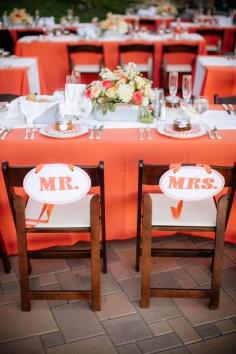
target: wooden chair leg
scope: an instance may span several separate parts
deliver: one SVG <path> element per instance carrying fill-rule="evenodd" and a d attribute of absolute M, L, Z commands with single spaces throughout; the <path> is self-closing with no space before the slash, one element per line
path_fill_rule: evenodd
<path fill-rule="evenodd" d="M 102 271 L 103 273 L 107 273 L 107 258 L 106 245 L 106 241 L 105 226 L 103 221 L 102 228 Z"/>
<path fill-rule="evenodd" d="M 22 311 L 31 311 L 31 305 L 29 293 L 30 288 L 29 287 L 29 276 L 27 247 L 27 242 L 25 228 L 25 217 L 24 204 L 22 198 L 16 195 L 14 202 L 16 213 L 16 218 L 17 240 L 18 249 L 19 267 L 20 280 L 21 302 L 21 307 Z"/>
<path fill-rule="evenodd" d="M 212 279 L 212 289 L 211 287 L 212 292 L 210 298 L 210 309 L 218 309 L 219 305 L 220 290 L 221 284 L 222 267 L 223 263 L 224 241 L 225 225 L 227 206 L 228 200 L 227 202 L 227 197 L 225 194 L 218 203 L 218 215 L 217 219 L 216 232 L 214 248 L 213 266 Z"/>
<path fill-rule="evenodd" d="M 5 272 L 8 273 L 10 272 L 11 268 L 11 266 L 8 255 L 7 254 L 3 240 L 1 233 L 0 234 L 0 255 L 1 255 L 4 268 Z"/>
<path fill-rule="evenodd" d="M 140 270 L 140 264 L 141 248 L 141 217 L 138 217 L 137 228 L 136 245 L 136 260 L 135 269 L 138 273 Z"/>
<path fill-rule="evenodd" d="M 100 240 L 99 211 L 99 199 L 97 195 L 92 198 L 91 203 L 91 281 L 92 303 L 92 307 L 93 311 L 101 311 L 100 286 Z"/>
<path fill-rule="evenodd" d="M 149 195 L 145 195 L 143 201 L 143 219 L 142 236 L 143 234 L 142 241 L 142 246 L 141 269 L 141 297 L 140 308 L 148 308 L 150 304 L 150 279 L 151 257 L 151 228 L 152 208 L 151 199 Z"/>

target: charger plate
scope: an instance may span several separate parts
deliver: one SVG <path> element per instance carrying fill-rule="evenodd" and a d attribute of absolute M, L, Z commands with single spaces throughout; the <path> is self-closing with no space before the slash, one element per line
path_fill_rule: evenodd
<path fill-rule="evenodd" d="M 169 124 L 167 125 L 161 125 L 157 127 L 157 131 L 159 134 L 167 136 L 172 138 L 183 139 L 188 139 L 200 137 L 205 135 L 206 133 L 206 127 L 203 125 L 198 125 L 196 128 L 196 124 L 193 130 L 183 131 L 175 131 L 170 129 L 170 125 Z"/>
<path fill-rule="evenodd" d="M 40 129 L 40 133 L 45 136 L 53 138 L 57 138 L 61 139 L 72 138 L 80 136 L 85 134 L 88 133 L 88 128 L 86 125 L 82 125 L 80 124 L 74 127 L 73 130 L 74 131 L 56 131 L 52 124 L 49 125 Z"/>

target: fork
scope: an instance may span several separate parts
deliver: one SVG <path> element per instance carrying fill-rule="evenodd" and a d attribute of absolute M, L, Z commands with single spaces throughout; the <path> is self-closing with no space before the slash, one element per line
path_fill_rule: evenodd
<path fill-rule="evenodd" d="M 220 135 L 218 130 L 216 126 L 214 126 L 213 130 L 215 134 L 217 140 L 221 140 L 222 139 L 221 135 Z"/>
<path fill-rule="evenodd" d="M 35 133 L 37 132 L 37 128 L 32 128 L 30 139 L 33 140 L 35 139 Z"/>
<path fill-rule="evenodd" d="M 30 130 L 30 128 L 26 128 L 25 131 L 25 133 L 24 140 L 28 140 L 29 138 L 31 128 Z"/>
<path fill-rule="evenodd" d="M 144 140 L 144 128 L 139 128 L 139 133 L 140 135 L 139 140 Z"/>
<path fill-rule="evenodd" d="M 94 137 L 96 130 L 96 126 L 95 124 L 92 128 L 91 133 L 90 131 L 89 139 L 92 140 L 94 139 Z"/>
<path fill-rule="evenodd" d="M 148 140 L 152 140 L 151 129 L 150 127 L 146 127 L 147 136 Z"/>
<path fill-rule="evenodd" d="M 228 106 L 231 112 L 235 114 L 236 116 L 236 110 L 234 108 L 232 104 L 229 104 Z"/>
<path fill-rule="evenodd" d="M 97 140 L 101 140 L 102 136 L 103 127 L 105 126 L 102 125 L 100 126 L 99 126 L 96 138 Z"/>

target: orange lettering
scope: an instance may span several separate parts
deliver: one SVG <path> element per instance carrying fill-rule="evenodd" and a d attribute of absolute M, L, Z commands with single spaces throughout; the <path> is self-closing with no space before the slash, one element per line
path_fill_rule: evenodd
<path fill-rule="evenodd" d="M 66 177 L 66 176 L 64 177 L 58 177 L 59 179 L 59 190 L 70 190 L 74 189 L 71 184 L 72 180 L 72 178 L 70 177 Z"/>
<path fill-rule="evenodd" d="M 188 178 L 188 182 L 187 189 L 200 189 L 199 182 L 200 184 L 201 179 L 199 178 Z"/>
<path fill-rule="evenodd" d="M 55 185 L 55 177 L 48 177 L 50 178 L 43 177 L 39 177 L 40 181 L 40 191 L 49 190 L 56 190 Z"/>
<path fill-rule="evenodd" d="M 215 181 L 214 178 L 203 178 L 202 182 L 203 184 L 201 186 L 202 189 L 213 189 L 215 187 L 214 184 Z"/>
<path fill-rule="evenodd" d="M 169 176 L 169 183 L 168 188 L 173 189 L 182 189 L 184 188 L 184 184 L 185 178 L 183 177 L 178 177 L 178 178 L 175 176 Z"/>

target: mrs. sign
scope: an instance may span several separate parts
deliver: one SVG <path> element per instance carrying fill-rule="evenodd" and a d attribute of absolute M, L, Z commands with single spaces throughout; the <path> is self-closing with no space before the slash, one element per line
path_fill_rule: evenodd
<path fill-rule="evenodd" d="M 171 168 L 162 175 L 160 179 L 159 186 L 163 193 L 171 198 L 179 200 L 188 201 L 202 200 L 210 198 L 219 193 L 223 189 L 225 182 L 224 177 L 219 173 L 215 170 L 210 168 L 210 166 L 184 166 L 178 165 L 177 167 Z"/>

